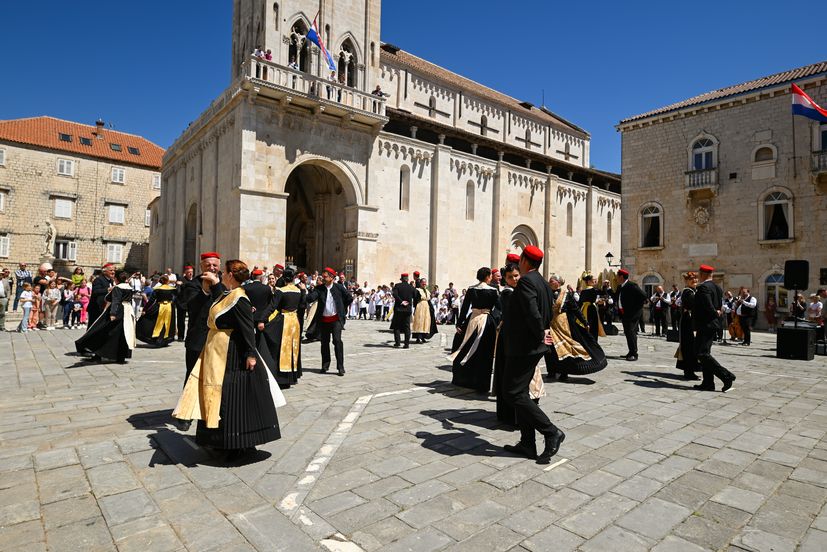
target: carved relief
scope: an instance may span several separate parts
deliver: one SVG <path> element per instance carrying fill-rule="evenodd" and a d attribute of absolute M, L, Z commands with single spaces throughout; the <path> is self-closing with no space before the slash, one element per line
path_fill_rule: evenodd
<path fill-rule="evenodd" d="M 563 185 L 558 185 L 557 192 L 557 197 L 561 200 L 567 198 L 573 199 L 575 204 L 581 200 L 585 200 L 587 195 L 585 191 L 575 188 Z"/>
<path fill-rule="evenodd" d="M 481 178 L 486 179 L 494 176 L 494 168 L 485 166 L 475 162 L 456 158 L 451 158 L 449 161 L 449 168 L 459 176 L 468 175 L 472 175 Z"/>
<path fill-rule="evenodd" d="M 696 224 L 700 226 L 704 226 L 708 224 L 711 218 L 711 215 L 708 208 L 702 206 L 696 208 L 693 214 L 693 218 Z"/>
<path fill-rule="evenodd" d="M 381 140 L 377 140 L 378 153 L 380 156 L 384 155 L 389 158 L 408 160 L 415 160 L 428 163 L 432 156 L 432 152 L 416 147 L 380 139 Z"/>

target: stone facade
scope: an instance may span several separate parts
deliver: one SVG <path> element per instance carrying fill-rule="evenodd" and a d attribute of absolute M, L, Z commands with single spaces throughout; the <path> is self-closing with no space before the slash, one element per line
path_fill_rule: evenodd
<path fill-rule="evenodd" d="M 272 2 L 235 1 L 232 83 L 168 150 L 163 167 L 165 190 L 154 208 L 159 222 L 150 245 L 150 266 L 177 266 L 195 261 L 198 251 L 216 249 L 226 258 L 238 257 L 261 267 L 288 259 L 309 270 L 329 265 L 357 274 L 360 281 L 392 281 L 400 272 L 418 270 L 438 284 L 471 282 L 478 266 L 501 266 L 507 251 L 520 251 L 527 243 L 543 247 L 549 256 L 544 270 L 556 270 L 573 281 L 584 268 L 603 270 L 606 250 L 619 251 L 619 227 L 607 236 L 607 218 L 620 219 L 619 177 L 589 168 L 589 134 L 546 109 L 524 104 L 379 41 L 379 0 L 359 0 L 324 3 L 317 23 L 349 85 L 329 81 L 317 47 L 304 50 L 306 39 L 297 31 L 309 27 L 319 4 L 307 1 Z M 273 50 L 272 63 L 250 58 L 251 46 Z M 286 67 L 299 51 L 305 71 Z M 378 85 L 391 96 L 382 98 L 369 93 Z"/>
<path fill-rule="evenodd" d="M 798 116 L 791 123 L 790 86 L 792 77 L 816 102 L 827 103 L 827 82 L 824 70 L 815 67 L 807 78 L 808 67 L 790 71 L 791 79 L 766 77 L 772 83 L 762 87 L 763 80 L 713 92 L 721 97 L 705 101 L 691 100 L 623 121 L 617 127 L 622 132 L 623 224 L 623 263 L 633 270 L 635 279 L 649 283 L 682 284 L 680 273 L 706 262 L 716 266 L 716 279 L 725 289 L 750 288 L 762 311 L 769 295 L 778 298 L 781 312 L 785 312 L 789 297 L 783 286 L 784 262 L 795 258 L 810 261 L 810 292 L 827 285 L 827 253 L 824 249 L 823 228 L 827 222 L 827 126 Z M 660 212 L 660 237 L 650 232 L 644 211 L 652 207 Z M 765 316 L 759 316 L 759 326 L 766 326 Z"/>
<path fill-rule="evenodd" d="M 108 261 L 146 271 L 148 266 L 149 227 L 147 223 L 147 207 L 159 194 L 160 166 L 148 167 L 0 140 L 0 193 L 2 197 L 0 213 L 0 239 L 7 239 L 7 249 L 0 247 L 0 264 L 15 270 L 19 262 L 26 262 L 32 267 L 49 258 L 61 273 L 68 273 L 79 265 L 88 274 Z M 124 206 L 123 223 L 109 223 L 109 206 Z M 54 242 L 47 251 L 46 233 L 48 225 L 53 226 Z M 113 167 L 123 170 L 123 184 L 113 182 Z M 67 170 L 66 160 L 71 161 L 71 172 Z M 119 245 L 121 252 L 119 258 L 115 256 Z M 59 174 L 60 168 L 71 174 Z"/>

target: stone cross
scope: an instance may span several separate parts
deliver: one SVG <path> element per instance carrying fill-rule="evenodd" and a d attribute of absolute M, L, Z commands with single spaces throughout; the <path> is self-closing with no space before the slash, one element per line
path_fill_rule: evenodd
<path fill-rule="evenodd" d="M 474 126 L 480 128 L 481 134 L 485 135 L 489 132 L 499 133 L 499 130 L 494 127 L 487 126 L 487 120 L 485 124 L 481 121 L 480 122 L 472 121 L 468 121 L 468 125 Z"/>
<path fill-rule="evenodd" d="M 435 102 L 430 103 L 432 104 L 426 105 L 415 101 L 414 105 L 421 108 L 427 109 L 429 117 L 434 117 L 435 113 L 441 115 L 445 117 L 450 117 L 449 113 L 437 109 Z"/>
<path fill-rule="evenodd" d="M 570 150 L 570 144 L 566 142 L 564 149 L 564 151 L 558 150 L 556 152 L 564 156 L 566 161 L 570 161 L 570 158 L 577 159 L 578 159 L 578 156 L 571 153 Z"/>

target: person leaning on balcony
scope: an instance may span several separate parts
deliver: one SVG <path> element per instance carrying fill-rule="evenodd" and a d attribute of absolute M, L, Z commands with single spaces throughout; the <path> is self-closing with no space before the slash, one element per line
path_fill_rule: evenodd
<path fill-rule="evenodd" d="M 298 70 L 300 69 L 295 57 L 296 56 L 290 57 L 290 61 L 288 65 L 289 68 L 294 70 Z"/>

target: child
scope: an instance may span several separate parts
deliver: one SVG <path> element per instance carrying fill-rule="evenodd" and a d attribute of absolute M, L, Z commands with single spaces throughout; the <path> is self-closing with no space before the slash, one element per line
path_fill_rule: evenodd
<path fill-rule="evenodd" d="M 62 297 L 62 293 L 57 286 L 57 281 L 53 279 L 49 282 L 48 287 L 44 292 L 42 300 L 44 305 L 45 321 L 46 330 L 50 331 L 55 329 L 56 320 L 58 311 Z"/>
<path fill-rule="evenodd" d="M 17 331 L 21 333 L 29 331 L 29 326 L 31 313 L 34 300 L 32 291 L 32 287 L 30 283 L 26 282 L 23 285 L 23 290 L 20 296 L 20 303 L 19 303 L 23 310 L 23 316 Z"/>
<path fill-rule="evenodd" d="M 80 328 L 81 322 L 82 304 L 77 300 L 72 303 L 72 307 L 70 325 L 70 329 L 76 328 Z"/>

